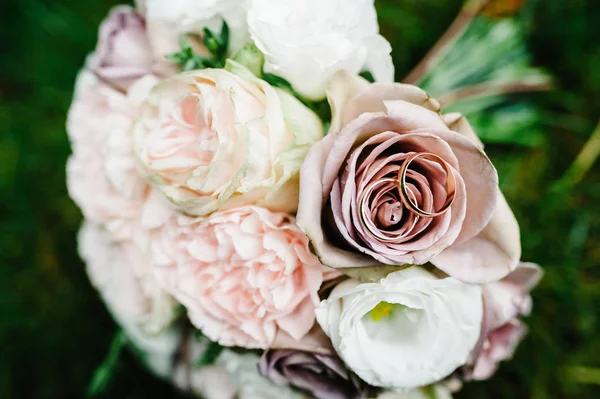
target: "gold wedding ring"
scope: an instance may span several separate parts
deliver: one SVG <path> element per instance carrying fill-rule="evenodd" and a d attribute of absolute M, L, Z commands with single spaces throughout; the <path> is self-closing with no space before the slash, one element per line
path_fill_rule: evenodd
<path fill-rule="evenodd" d="M 431 153 L 415 153 L 407 158 L 400 169 L 398 175 L 399 190 L 402 201 L 407 208 L 419 216 L 427 218 L 432 218 L 441 215 L 447 211 L 453 203 L 455 198 L 456 182 L 454 172 L 448 163 L 438 156 Z M 406 180 L 408 169 L 411 163 L 418 158 L 429 160 L 439 164 L 445 171 L 447 176 L 445 185 L 447 196 L 445 203 L 441 208 L 433 212 L 428 212 L 419 208 L 418 204 L 410 198 L 412 196 L 414 199 L 414 194 L 408 189 Z"/>

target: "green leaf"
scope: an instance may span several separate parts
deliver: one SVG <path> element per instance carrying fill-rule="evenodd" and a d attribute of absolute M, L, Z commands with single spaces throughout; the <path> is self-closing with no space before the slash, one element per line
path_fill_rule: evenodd
<path fill-rule="evenodd" d="M 96 370 L 88 386 L 87 393 L 87 397 L 94 397 L 106 391 L 114 376 L 119 363 L 120 356 L 124 347 L 127 345 L 128 340 L 125 334 L 121 329 L 115 335 L 111 344 L 108 354 L 100 366 Z"/>
<path fill-rule="evenodd" d="M 254 43 L 249 42 L 244 45 L 244 47 L 235 53 L 231 59 L 237 62 L 245 67 L 252 72 L 255 76 L 260 77 L 263 75 L 264 57 L 263 53 L 258 49 Z"/>
<path fill-rule="evenodd" d="M 373 75 L 370 71 L 366 70 L 361 72 L 360 72 L 359 76 L 363 77 L 365 79 L 371 83 L 375 82 L 375 79 Z"/>
<path fill-rule="evenodd" d="M 167 59 L 180 65 L 183 71 L 188 71 L 209 68 L 224 68 L 227 57 L 229 45 L 229 28 L 226 22 L 224 22 L 219 34 L 217 35 L 209 29 L 205 27 L 202 31 L 203 33 L 202 37 L 194 33 L 185 34 L 180 36 L 179 43 L 181 50 L 176 53 L 166 55 Z M 201 41 L 211 55 L 210 57 L 205 57 L 194 53 L 193 46 L 190 38 Z"/>
<path fill-rule="evenodd" d="M 292 85 L 285 79 L 276 75 L 268 73 L 263 73 L 262 79 L 271 85 L 280 88 L 285 89 L 293 93 L 294 93 L 294 91 Z"/>
<path fill-rule="evenodd" d="M 205 350 L 194 367 L 199 368 L 207 366 L 214 364 L 217 359 L 221 353 L 223 351 L 224 347 L 217 343 L 208 341 L 207 345 Z"/>
<path fill-rule="evenodd" d="M 223 44 L 223 48 L 226 54 L 230 41 L 230 30 L 228 25 L 224 20 L 223 22 L 220 34 L 221 43 Z M 224 53 L 223 56 L 225 55 Z"/>
<path fill-rule="evenodd" d="M 203 30 L 203 42 L 205 46 L 211 54 L 217 55 L 219 52 L 222 45 L 219 38 L 213 34 L 214 33 L 205 27 Z"/>

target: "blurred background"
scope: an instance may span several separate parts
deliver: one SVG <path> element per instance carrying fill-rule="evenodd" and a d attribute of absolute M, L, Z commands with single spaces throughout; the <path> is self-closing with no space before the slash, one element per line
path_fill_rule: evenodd
<path fill-rule="evenodd" d="M 484 111 L 462 105 L 486 141 L 488 153 L 499 170 L 502 188 L 521 223 L 524 260 L 534 261 L 545 267 L 545 278 L 534 292 L 534 313 L 527 320 L 531 332 L 520 346 L 513 361 L 503 363 L 497 375 L 487 382 L 467 384 L 456 398 L 600 398 L 600 163 L 595 162 L 600 150 L 600 130 L 592 137 L 600 117 L 600 2 L 596 0 L 528 0 L 519 15 L 509 20 L 518 26 L 520 42 L 487 49 L 502 53 L 517 50 L 543 73 L 551 75 L 555 90 L 531 94 L 515 94 L 487 104 Z M 0 398 L 84 398 L 88 383 L 107 352 L 117 328 L 90 284 L 76 252 L 76 234 L 82 217 L 67 195 L 65 185 L 65 163 L 70 151 L 64 125 L 76 74 L 88 52 L 95 47 L 98 24 L 119 0 L 6 0 L 0 18 L 1 57 L 0 66 Z M 462 0 L 377 0 L 382 34 L 392 43 L 398 81 L 407 75 L 443 33 L 461 9 Z M 180 398 L 176 392 L 147 373 L 129 352 L 125 353 L 103 398 Z M 488 61 L 486 52 L 472 54 L 457 67 L 447 63 L 443 72 L 454 76 Z M 522 2 L 505 0 L 504 8 L 490 11 L 488 17 L 502 24 L 501 14 Z M 436 82 L 427 83 L 435 93 Z"/>

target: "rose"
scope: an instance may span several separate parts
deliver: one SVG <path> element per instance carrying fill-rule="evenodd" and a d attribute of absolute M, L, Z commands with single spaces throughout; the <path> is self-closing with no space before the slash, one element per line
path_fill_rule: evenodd
<path fill-rule="evenodd" d="M 179 51 L 179 39 L 181 35 L 192 33 L 202 35 L 204 27 L 216 33 L 221 30 L 223 22 L 227 23 L 230 31 L 229 40 L 229 51 L 231 55 L 241 49 L 249 39 L 246 17 L 245 0 L 146 0 L 137 5 L 145 13 L 148 23 L 148 35 L 152 44 L 155 60 L 159 70 L 165 73 L 173 73 L 175 69 L 172 64 L 165 61 L 165 56 Z M 201 43 L 194 43 L 196 52 L 207 55 L 207 51 Z"/>
<path fill-rule="evenodd" d="M 205 215 L 218 209 L 226 209 L 244 205 L 260 205 L 275 211 L 295 211 L 297 206 L 299 168 L 310 146 L 323 136 L 322 127 L 316 115 L 290 95 L 259 80 L 238 64 L 230 62 L 229 66 L 235 73 L 221 69 L 209 69 L 180 74 L 158 85 L 147 100 L 142 118 L 134 128 L 134 145 L 143 173 L 175 204 L 182 210 L 193 215 Z"/>
<path fill-rule="evenodd" d="M 147 355 L 147 363 L 156 374 L 165 377 L 171 374 L 173 358 L 180 342 L 180 333 L 178 329 L 170 326 L 175 316 L 175 305 L 171 299 L 157 284 L 148 265 L 148 257 L 132 242 L 115 242 L 111 240 L 110 234 L 96 225 L 88 222 L 84 224 L 79 234 L 79 254 L 86 263 L 88 275 L 93 285 L 99 292 L 113 316 L 122 327 L 132 343 Z"/>
<path fill-rule="evenodd" d="M 129 6 L 116 6 L 100 27 L 97 47 L 94 53 L 88 58 L 88 67 L 103 80 L 119 89 L 126 90 L 132 82 L 152 72 L 152 54 L 146 32 L 145 22 L 142 16 Z"/>
<path fill-rule="evenodd" d="M 315 256 L 309 252 L 307 237 L 295 226 L 293 218 L 284 213 L 272 213 L 265 209 L 256 207 L 243 207 L 227 211 L 216 212 L 205 218 L 193 219 L 182 216 L 160 230 L 160 235 L 153 240 L 154 258 L 158 261 L 157 275 L 168 291 L 186 307 L 192 323 L 210 339 L 226 346 L 241 346 L 251 348 L 266 348 L 273 342 L 278 330 L 282 330 L 298 341 L 310 330 L 315 320 L 314 309 L 319 300 L 317 292 L 323 280 L 324 269 Z"/>
<path fill-rule="evenodd" d="M 474 363 L 465 370 L 467 377 L 477 380 L 483 380 L 492 376 L 498 367 L 499 362 L 511 358 L 518 344 L 527 332 L 527 328 L 517 317 L 526 316 L 531 312 L 532 302 L 529 292 L 538 284 L 542 276 L 542 272 L 538 265 L 530 263 L 521 263 L 516 270 L 500 281 L 487 284 L 483 286 L 484 307 L 484 314 L 483 331 L 476 349 L 473 354 Z"/>
<path fill-rule="evenodd" d="M 328 1 L 310 0 L 301 1 L 289 0 L 251 0 L 248 16 L 248 23 L 251 36 L 257 46 L 265 55 L 265 71 L 278 75 L 288 80 L 298 92 L 307 97 L 317 99 L 324 97 L 327 81 L 336 71 L 345 70 L 356 74 L 364 70 L 369 70 L 377 81 L 393 82 L 394 69 L 390 54 L 391 46 L 378 32 L 378 27 L 376 11 L 372 0 L 347 1 L 343 0 Z"/>
<path fill-rule="evenodd" d="M 391 273 L 377 283 L 362 283 L 353 279 L 340 283 L 316 309 L 317 321 L 332 341 L 334 347 L 347 366 L 370 385 L 398 390 L 406 390 L 437 382 L 448 376 L 457 368 L 465 364 L 479 337 L 482 314 L 481 290 L 479 286 L 465 284 L 451 277 L 439 279 L 418 266 Z"/>
<path fill-rule="evenodd" d="M 417 87 L 403 84 L 367 84 L 364 80 L 340 72 L 333 81 L 329 96 L 334 113 L 330 133 L 310 149 L 301 171 L 301 193 L 298 214 L 298 224 L 310 238 L 316 252 L 325 265 L 336 268 L 432 263 L 448 274 L 463 281 L 480 283 L 501 278 L 515 268 L 520 256 L 519 230 L 516 221 L 498 188 L 497 173 L 465 119 L 458 114 L 440 115 L 438 103 Z"/>
<path fill-rule="evenodd" d="M 72 146 L 73 154 L 67 163 L 67 184 L 70 195 L 80 208 L 87 219 L 101 225 L 112 233 L 115 239 L 131 239 L 137 236 L 134 231 L 139 228 L 146 229 L 158 226 L 169 217 L 171 212 L 160 195 L 157 195 L 138 173 L 135 159 L 133 155 L 129 132 L 137 115 L 140 104 L 157 80 L 151 76 L 146 76 L 133 83 L 125 95 L 98 80 L 91 72 L 84 70 L 77 80 L 75 96 L 68 116 L 67 127 Z"/>
<path fill-rule="evenodd" d="M 351 399 L 368 398 L 369 386 L 349 372 L 337 356 L 303 351 L 279 349 L 281 350 L 269 350 L 264 353 L 259 363 L 260 373 L 280 385 L 288 384 L 308 392 L 317 399 Z"/>

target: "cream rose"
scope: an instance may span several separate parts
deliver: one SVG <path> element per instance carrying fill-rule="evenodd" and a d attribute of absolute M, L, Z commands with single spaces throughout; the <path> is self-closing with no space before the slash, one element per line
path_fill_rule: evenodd
<path fill-rule="evenodd" d="M 482 283 L 502 278 L 517 266 L 520 256 L 520 241 L 518 224 L 499 190 L 497 173 L 479 141 L 464 118 L 458 114 L 441 115 L 439 103 L 415 86 L 400 84 L 367 84 L 365 80 L 341 72 L 335 77 L 329 92 L 330 102 L 334 111 L 330 133 L 310 149 L 301 171 L 301 191 L 298 214 L 298 224 L 310 238 L 316 252 L 325 265 L 345 270 L 380 265 L 424 264 L 430 262 L 451 276 L 467 282 Z"/>
<path fill-rule="evenodd" d="M 299 168 L 312 144 L 323 136 L 322 126 L 317 116 L 292 96 L 258 79 L 240 65 L 230 61 L 229 70 L 209 69 L 180 74 L 159 84 L 147 100 L 142 117 L 133 129 L 134 147 L 143 174 L 184 212 L 194 215 L 206 215 L 218 209 L 226 209 L 244 205 L 257 205 L 276 211 L 293 212 L 297 209 Z"/>
<path fill-rule="evenodd" d="M 453 278 L 439 279 L 418 266 L 391 273 L 378 283 L 364 283 L 351 279 L 339 284 L 316 310 L 317 321 L 330 338 L 335 349 L 351 370 L 369 384 L 396 390 L 408 390 L 437 382 L 448 376 L 459 367 L 465 364 L 479 337 L 482 318 L 482 307 L 481 287 L 474 285 L 467 285 Z"/>
<path fill-rule="evenodd" d="M 377 81 L 393 82 L 394 68 L 390 54 L 391 46 L 379 33 L 376 11 L 373 0 L 331 0 L 327 1 L 313 0 L 252 0 L 248 13 L 248 23 L 251 35 L 256 45 L 265 55 L 265 71 L 278 75 L 288 80 L 298 92 L 309 98 L 317 99 L 325 97 L 325 88 L 329 79 L 336 71 L 345 70 L 355 74 L 368 69 Z"/>

